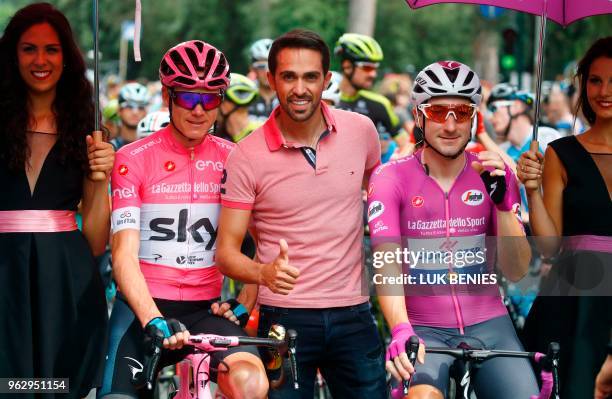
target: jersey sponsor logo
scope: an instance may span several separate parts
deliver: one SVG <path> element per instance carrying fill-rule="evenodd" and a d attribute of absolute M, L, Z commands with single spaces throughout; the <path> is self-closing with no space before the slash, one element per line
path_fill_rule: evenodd
<path fill-rule="evenodd" d="M 136 155 L 145 150 L 153 146 L 162 142 L 162 139 L 163 138 L 159 137 L 152 140 L 151 140 L 137 148 L 131 151 L 130 152 L 131 155 Z"/>
<path fill-rule="evenodd" d="M 412 206 L 416 208 L 419 208 L 423 206 L 424 204 L 424 198 L 421 196 L 414 196 L 411 201 Z"/>
<path fill-rule="evenodd" d="M 375 175 L 379 175 L 385 168 L 395 163 L 395 161 L 391 161 L 393 162 L 388 162 L 384 164 L 378 166 L 374 173 Z"/>
<path fill-rule="evenodd" d="M 197 160 L 195 164 L 196 169 L 200 171 L 203 171 L 208 168 L 211 168 L 215 171 L 221 171 L 225 168 L 224 167 L 223 163 L 219 161 L 203 160 Z"/>
<path fill-rule="evenodd" d="M 433 220 L 411 220 L 407 222 L 407 228 L 411 230 L 431 230 L 446 229 L 446 219 L 440 218 Z M 478 218 L 469 218 L 457 217 L 449 219 L 449 228 L 466 228 L 481 227 L 485 225 L 487 217 L 483 216 Z"/>
<path fill-rule="evenodd" d="M 156 194 L 170 194 L 191 193 L 192 191 L 195 193 L 209 193 L 216 194 L 221 191 L 220 184 L 214 183 L 196 182 L 192 188 L 192 184 L 188 182 L 183 183 L 169 184 L 165 183 L 155 184 L 151 185 L 151 193 Z"/>
<path fill-rule="evenodd" d="M 129 357 L 124 357 L 124 359 L 126 359 L 130 361 L 129 363 L 128 361 L 128 367 L 132 375 L 132 379 L 136 379 L 135 378 L 137 374 L 142 372 L 144 368 L 143 364 L 141 363 L 137 360 L 133 358 Z"/>
<path fill-rule="evenodd" d="M 373 195 L 374 189 L 374 185 L 372 184 L 370 184 L 367 191 L 367 197 L 369 198 Z"/>
<path fill-rule="evenodd" d="M 189 238 L 187 234 L 197 243 L 204 243 L 205 241 L 201 233 L 202 228 L 206 234 L 210 235 L 210 239 L 205 248 L 207 251 L 213 248 L 217 235 L 217 231 L 208 217 L 201 218 L 188 226 L 188 209 L 181 209 L 177 219 L 173 218 L 157 218 L 151 219 L 149 226 L 152 231 L 161 235 L 152 235 L 148 240 L 155 241 L 169 241 L 186 242 Z"/>
<path fill-rule="evenodd" d="M 439 246 L 439 250 L 440 249 L 448 251 L 453 251 L 459 241 L 457 240 L 446 240 Z"/>
<path fill-rule="evenodd" d="M 119 175 L 124 176 L 129 172 L 127 165 L 123 164 L 121 165 L 119 165 L 118 170 Z"/>
<path fill-rule="evenodd" d="M 385 207 L 383 203 L 379 201 L 374 201 L 369 205 L 368 212 L 368 222 L 369 222 L 375 219 L 383 214 L 385 210 Z"/>
<path fill-rule="evenodd" d="M 466 190 L 461 196 L 462 202 L 470 206 L 477 206 L 483 203 L 484 201 L 484 195 L 482 191 L 478 190 Z"/>
<path fill-rule="evenodd" d="M 184 264 L 194 265 L 205 260 L 204 259 L 203 257 L 198 257 L 194 255 L 184 256 L 181 255 L 176 258 L 176 263 L 179 265 L 186 265 Z"/>
<path fill-rule="evenodd" d="M 388 226 L 386 226 L 382 220 L 379 220 L 374 226 L 374 230 L 372 233 L 372 234 L 376 234 L 389 229 Z"/>
<path fill-rule="evenodd" d="M 164 256 L 160 254 L 152 254 L 153 260 L 156 262 Z"/>
<path fill-rule="evenodd" d="M 169 172 L 174 171 L 176 167 L 176 164 L 172 161 L 167 161 L 164 165 L 164 169 Z"/>
<path fill-rule="evenodd" d="M 139 207 L 125 207 L 113 210 L 112 215 L 113 232 L 117 232 L 125 228 L 137 227 L 139 223 L 140 211 Z"/>
<path fill-rule="evenodd" d="M 113 198 L 117 197 L 120 199 L 124 199 L 136 197 L 135 188 L 133 185 L 129 188 L 117 188 L 112 191 L 112 194 Z"/>

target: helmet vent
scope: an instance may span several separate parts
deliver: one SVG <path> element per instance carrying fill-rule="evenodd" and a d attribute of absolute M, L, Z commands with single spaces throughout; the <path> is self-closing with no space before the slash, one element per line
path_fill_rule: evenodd
<path fill-rule="evenodd" d="M 442 94 L 447 93 L 447 91 L 446 89 L 442 89 L 430 87 L 429 90 L 430 91 L 433 93 Z"/>
<path fill-rule="evenodd" d="M 465 86 L 469 84 L 471 82 L 475 75 L 473 71 L 470 71 L 467 75 L 464 81 L 463 86 Z"/>
<path fill-rule="evenodd" d="M 212 76 L 218 76 L 222 75 L 225 70 L 226 66 L 227 66 L 225 57 L 221 56 L 219 59 L 219 61 L 215 70 Z"/>
<path fill-rule="evenodd" d="M 456 80 L 458 76 L 458 74 L 460 70 L 459 68 L 451 69 L 449 69 L 443 68 L 444 71 L 450 81 L 450 82 L 455 83 Z"/>
<path fill-rule="evenodd" d="M 173 78 L 173 82 L 184 85 L 189 86 L 195 85 L 196 83 L 193 79 L 181 76 L 177 76 L 174 80 Z"/>
<path fill-rule="evenodd" d="M 429 70 L 426 70 L 425 72 L 435 84 L 440 85 L 442 84 L 438 78 L 435 74 L 435 73 Z"/>

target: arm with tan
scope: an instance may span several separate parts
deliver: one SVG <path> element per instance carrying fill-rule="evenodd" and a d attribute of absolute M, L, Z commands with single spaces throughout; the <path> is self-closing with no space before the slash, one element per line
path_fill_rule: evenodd
<path fill-rule="evenodd" d="M 247 229 L 251 212 L 249 210 L 235 209 L 223 206 L 220 213 L 216 259 L 220 272 L 233 279 L 249 284 L 257 284 L 267 286 L 272 292 L 287 295 L 293 288 L 299 275 L 299 270 L 289 264 L 289 249 L 286 241 L 281 239 L 279 243 L 279 254 L 273 262 L 265 264 L 254 261 L 241 253 L 240 248 Z"/>
<path fill-rule="evenodd" d="M 546 257 L 551 257 L 557 254 L 561 244 L 563 193 L 566 184 L 565 171 L 552 146 L 547 149 L 544 158 L 538 151 L 537 143 L 533 141 L 530 151 L 523 153 L 518 163 L 518 178 L 525 186 L 529 207 L 530 223 L 536 239 L 536 244 L 541 253 Z"/>
<path fill-rule="evenodd" d="M 82 213 L 83 219 L 83 232 L 95 257 L 104 252 L 108 240 L 110 228 L 110 214 L 111 210 L 108 198 L 108 193 L 109 175 L 112 169 L 114 161 L 114 151 L 111 144 L 101 141 L 96 141 L 94 137 L 88 135 L 86 139 L 88 150 L 89 167 L 91 171 L 88 177 L 84 178 L 83 187 Z"/>

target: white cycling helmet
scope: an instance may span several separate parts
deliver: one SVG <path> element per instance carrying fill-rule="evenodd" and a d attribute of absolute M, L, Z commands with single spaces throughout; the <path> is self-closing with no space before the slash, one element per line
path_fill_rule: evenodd
<path fill-rule="evenodd" d="M 144 138 L 157 131 L 169 125 L 170 121 L 169 113 L 166 111 L 157 111 L 148 114 L 138 123 L 137 128 L 137 136 L 139 139 Z"/>
<path fill-rule="evenodd" d="M 415 79 L 411 96 L 411 101 L 415 108 L 435 97 L 441 97 L 450 96 L 467 98 L 478 107 L 482 99 L 480 79 L 473 70 L 466 65 L 456 61 L 441 61 L 431 64 L 426 67 L 417 75 Z"/>
<path fill-rule="evenodd" d="M 326 89 L 322 93 L 322 99 L 325 100 L 331 101 L 334 106 L 337 106 L 340 101 L 340 83 L 342 80 L 342 76 L 339 72 L 331 71 L 332 76 L 328 85 Z"/>
<path fill-rule="evenodd" d="M 147 88 L 141 84 L 134 82 L 128 83 L 123 86 L 120 91 L 118 97 L 119 106 L 122 107 L 127 103 L 140 105 L 144 106 L 148 105 L 150 98 Z"/>
<path fill-rule="evenodd" d="M 268 59 L 269 52 L 273 42 L 273 40 L 268 38 L 264 38 L 256 41 L 251 45 L 249 53 L 251 58 L 251 62 L 260 61 L 267 61 Z"/>

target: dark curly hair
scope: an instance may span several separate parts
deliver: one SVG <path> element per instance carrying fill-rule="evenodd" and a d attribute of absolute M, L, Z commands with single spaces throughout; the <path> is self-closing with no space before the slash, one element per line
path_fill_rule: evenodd
<path fill-rule="evenodd" d="M 57 84 L 52 110 L 56 118 L 60 159 L 63 162 L 69 159 L 79 162 L 85 170 L 87 166 L 86 135 L 93 131 L 95 114 L 93 102 L 92 87 L 85 75 L 86 69 L 85 63 L 73 36 L 72 30 L 68 21 L 62 13 L 49 3 L 37 3 L 25 7 L 16 12 L 9 22 L 0 41 L 0 116 L 0 157 L 12 171 L 22 170 L 31 152 L 27 144 L 26 133 L 28 125 L 28 89 L 18 70 L 17 45 L 23 33 L 35 24 L 48 23 L 57 33 L 61 44 L 64 65 L 63 72 Z"/>
<path fill-rule="evenodd" d="M 608 36 L 599 39 L 592 44 L 578 64 L 576 76 L 578 77 L 580 84 L 579 100 L 577 105 L 576 114 L 582 109 L 583 114 L 591 126 L 595 123 L 596 115 L 588 101 L 587 92 L 587 86 L 590 72 L 590 68 L 592 64 L 596 59 L 601 57 L 612 58 L 612 36 Z"/>

